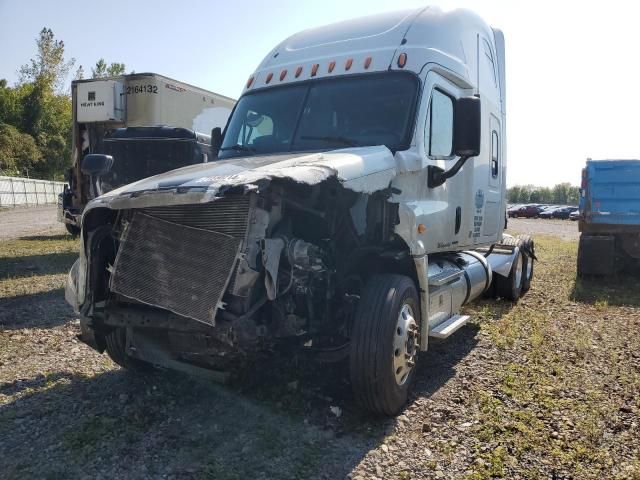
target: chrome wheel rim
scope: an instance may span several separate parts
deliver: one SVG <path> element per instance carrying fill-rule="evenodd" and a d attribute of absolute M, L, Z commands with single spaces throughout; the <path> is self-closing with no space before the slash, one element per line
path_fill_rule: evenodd
<path fill-rule="evenodd" d="M 521 253 L 518 257 L 516 266 L 515 277 L 516 285 L 521 285 L 522 280 L 523 266 L 523 258 Z"/>
<path fill-rule="evenodd" d="M 396 327 L 394 332 L 393 351 L 393 360 L 394 376 L 397 384 L 401 386 L 405 384 L 411 372 L 415 366 L 419 344 L 419 332 L 417 323 L 415 319 L 413 311 L 410 305 L 405 303 L 402 306 L 399 313 Z"/>

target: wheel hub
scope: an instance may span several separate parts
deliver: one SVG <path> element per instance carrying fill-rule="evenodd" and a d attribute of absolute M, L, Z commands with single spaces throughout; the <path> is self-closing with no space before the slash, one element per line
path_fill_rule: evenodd
<path fill-rule="evenodd" d="M 410 305 L 404 304 L 400 310 L 394 335 L 393 348 L 393 365 L 395 378 L 398 385 L 402 385 L 406 382 L 409 375 L 415 365 L 418 352 L 419 342 L 419 329 L 412 309 Z"/>
<path fill-rule="evenodd" d="M 517 261 L 516 265 L 515 278 L 515 284 L 517 285 L 521 285 L 523 270 L 523 260 L 522 255 L 519 255 Z"/>

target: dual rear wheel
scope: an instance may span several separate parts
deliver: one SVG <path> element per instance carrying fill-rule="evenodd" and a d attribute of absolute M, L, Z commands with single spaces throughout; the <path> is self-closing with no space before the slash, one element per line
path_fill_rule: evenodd
<path fill-rule="evenodd" d="M 518 247 L 518 252 L 513 262 L 508 276 L 495 275 L 495 292 L 497 296 L 513 301 L 516 301 L 530 289 L 534 271 L 535 249 L 534 240 L 528 235 L 520 235 L 517 237 L 508 237 L 503 240 L 503 244 Z"/>

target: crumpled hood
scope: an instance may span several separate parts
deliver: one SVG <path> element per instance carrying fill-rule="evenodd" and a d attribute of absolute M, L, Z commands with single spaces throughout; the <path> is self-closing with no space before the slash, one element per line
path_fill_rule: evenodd
<path fill-rule="evenodd" d="M 155 206 L 209 202 L 223 194 L 226 189 L 241 186 L 246 190 L 257 189 L 276 178 L 283 178 L 312 185 L 334 176 L 347 188 L 359 192 L 374 192 L 388 187 L 396 172 L 396 163 L 392 152 L 384 146 L 350 148 L 316 153 L 300 153 L 232 158 L 184 167 L 138 181 L 109 192 L 91 201 L 85 210 L 85 214 L 93 208 L 107 206 L 114 209 L 131 208 L 145 208 Z"/>

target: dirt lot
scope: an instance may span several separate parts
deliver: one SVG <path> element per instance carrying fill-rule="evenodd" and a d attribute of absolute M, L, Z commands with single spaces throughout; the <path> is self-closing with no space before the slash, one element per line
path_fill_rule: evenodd
<path fill-rule="evenodd" d="M 54 204 L 45 206 L 6 208 L 0 208 L 0 240 L 15 238 L 30 235 L 47 235 L 62 234 L 66 232 L 65 228 L 61 223 L 57 222 L 56 216 L 57 208 Z"/>
<path fill-rule="evenodd" d="M 553 236 L 561 239 L 570 241 L 575 240 L 577 241 L 579 237 L 578 225 L 578 221 L 562 220 L 528 219 L 523 218 L 513 218 L 508 220 L 508 228 L 511 230 L 532 235 L 544 235 Z"/>
<path fill-rule="evenodd" d="M 327 367 L 301 355 L 274 355 L 260 359 L 228 388 L 166 372 L 142 376 L 124 371 L 76 340 L 77 321 L 62 299 L 62 285 L 78 244 L 66 235 L 46 235 L 0 242 L 0 462 L 3 478 L 120 478 L 313 479 L 532 478 L 640 478 L 640 295 L 632 278 L 603 283 L 575 281 L 576 242 L 538 235 L 538 262 L 533 289 L 516 306 L 506 302 L 482 301 L 468 309 L 474 321 L 445 342 L 431 342 L 430 351 L 421 357 L 416 388 L 407 410 L 396 419 L 378 419 L 359 412 L 352 401 L 344 365 Z M 510 221 L 510 228 L 531 231 L 565 227 L 564 222 L 528 221 Z"/>

